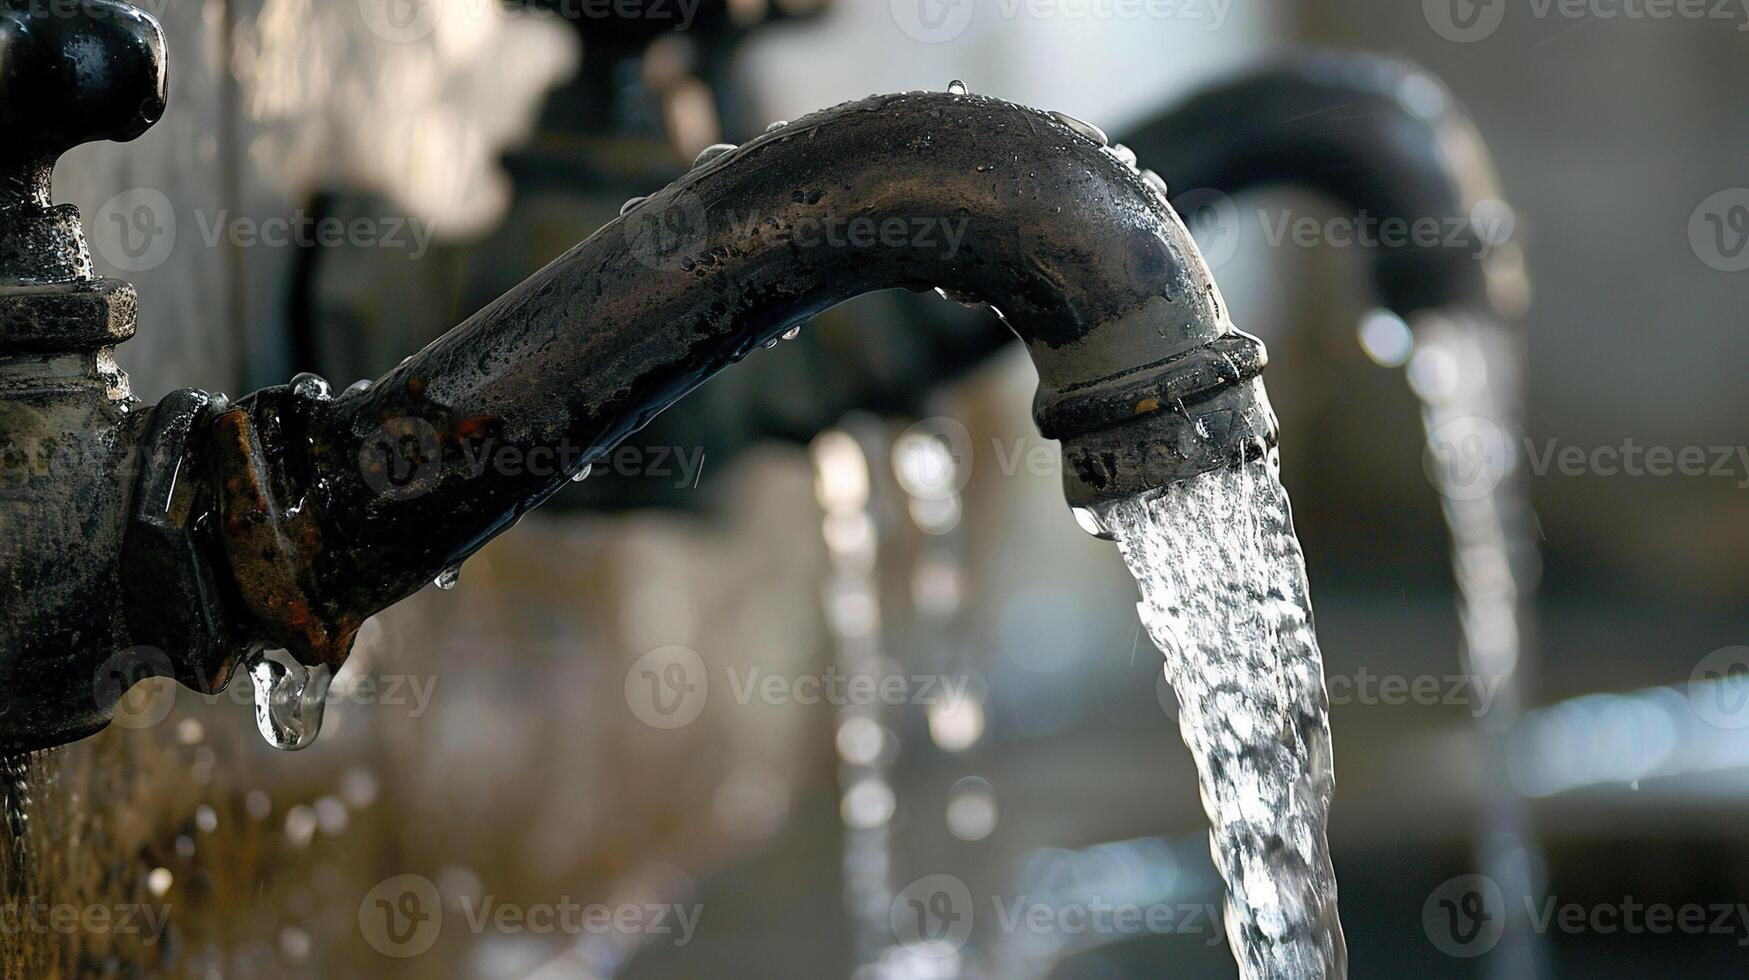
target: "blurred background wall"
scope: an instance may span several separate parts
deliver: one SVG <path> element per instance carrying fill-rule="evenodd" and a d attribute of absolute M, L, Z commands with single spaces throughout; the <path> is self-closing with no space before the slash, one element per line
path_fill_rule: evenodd
<path fill-rule="evenodd" d="M 382 690 L 336 704 L 322 741 L 297 757 L 259 746 L 245 698 L 161 691 L 127 725 L 34 759 L 7 792 L 28 820 L 11 842 L 10 898 L 168 906 L 165 942 L 109 934 L 9 939 L 5 961 L 17 976 L 414 977 L 849 975 L 860 953 L 859 917 L 843 896 L 860 860 L 881 854 L 897 883 L 942 867 L 995 891 L 1116 866 L 1141 895 L 1192 906 L 1217 900 L 1191 771 L 1115 551 L 1076 530 L 1053 472 L 1001 472 L 993 446 L 1031 444 L 1031 364 L 1009 355 L 938 396 L 923 413 L 964 423 L 975 447 L 946 559 L 909 513 L 889 456 L 913 418 L 848 419 L 882 550 L 863 587 L 883 599 L 882 656 L 975 678 L 987 711 L 967 748 L 920 710 L 882 719 L 895 745 L 873 753 L 892 800 L 854 797 L 833 711 L 712 701 L 702 720 L 670 731 L 639 718 L 627 686 L 651 653 L 679 645 L 711 664 L 819 676 L 847 644 L 832 590 L 848 560 L 822 539 L 814 457 L 777 445 L 708 472 L 694 513 L 535 515 L 470 565 L 453 593 L 430 590 L 376 619 L 347 678 L 399 678 L 407 694 L 392 704 Z M 1648 19 L 1507 10 L 1492 32 L 1455 40 L 1439 5 L 1366 0 L 1180 4 L 1174 16 L 1125 16 L 966 0 L 931 28 L 909 3 L 840 1 L 795 22 L 761 27 L 730 66 L 764 122 L 878 92 L 968 83 L 974 91 L 1067 111 L 1119 133 L 1206 82 L 1297 44 L 1401 54 L 1438 74 L 1471 110 L 1495 155 L 1536 289 L 1525 318 L 1529 435 L 1532 445 L 1726 447 L 1735 463 L 1693 478 L 1533 474 L 1543 553 L 1533 707 L 1589 694 L 1683 684 L 1711 652 L 1745 642 L 1749 523 L 1744 516 L 1749 406 L 1740 389 L 1749 280 L 1690 239 L 1704 203 L 1746 181 L 1749 17 Z M 140 286 L 141 331 L 119 354 L 144 400 L 188 384 L 240 393 L 302 369 L 289 336 L 304 249 L 246 244 L 215 228 L 311 215 L 323 193 L 371 194 L 436 244 L 387 280 L 362 276 L 353 291 L 387 311 L 445 309 L 427 286 L 505 221 L 514 190 L 499 156 L 529 141 L 548 93 L 587 65 L 573 31 L 547 18 L 477 14 L 462 0 L 400 8 L 393 0 L 156 0 L 174 49 L 172 114 L 136 144 L 79 148 L 58 171 L 59 198 L 81 205 L 99 269 Z M 1447 543 L 1410 392 L 1354 342 L 1369 301 L 1360 249 L 1270 245 L 1269 220 L 1335 214 L 1327 202 L 1275 190 L 1239 202 L 1239 250 L 1216 271 L 1239 323 L 1271 345 L 1269 377 L 1331 675 L 1447 676 L 1459 671 Z M 1356 976 L 1471 975 L 1426 941 L 1423 901 L 1469 863 L 1481 783 L 1468 704 L 1334 706 L 1339 771 L 1333 837 Z M 1642 779 L 1601 777 L 1534 803 L 1551 892 L 1576 900 L 1743 901 L 1749 861 L 1736 829 L 1749 786 L 1741 760 L 1689 765 L 1675 749 Z M 523 905 L 575 900 L 699 903 L 703 924 L 690 942 L 502 933 L 451 928 L 418 957 L 386 957 L 359 915 L 371 888 L 403 874 L 431 882 L 452 923 L 485 894 Z M 1009 953 L 1057 976 L 1231 975 L 1222 938 L 1204 929 Z M 1655 963 L 1718 976 L 1742 963 L 1732 935 L 1673 939 L 1548 936 L 1562 976 L 1644 975 Z M 1626 701 L 1581 705 L 1567 769 L 1676 738 Z M 870 303 L 842 315 L 874 323 L 893 309 Z M 773 12 L 762 2 L 731 4 L 754 24 Z M 1000 818 L 967 818 L 989 796 Z"/>

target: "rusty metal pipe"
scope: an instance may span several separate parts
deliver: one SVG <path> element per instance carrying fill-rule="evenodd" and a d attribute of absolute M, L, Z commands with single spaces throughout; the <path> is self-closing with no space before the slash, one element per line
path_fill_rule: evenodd
<path fill-rule="evenodd" d="M 1511 241 L 1481 241 L 1511 230 L 1489 220 L 1510 221 L 1490 155 L 1467 111 L 1436 77 L 1410 63 L 1369 54 L 1314 49 L 1278 58 L 1197 90 L 1121 139 L 1171 183 L 1170 200 L 1186 220 L 1258 188 L 1282 186 L 1308 190 L 1383 228 L 1439 227 L 1437 241 L 1423 237 L 1369 248 L 1375 301 L 1406 319 L 1424 310 L 1468 310 L 1504 322 L 1517 312 L 1526 291 L 1521 253 Z M 1005 348 L 1013 334 L 992 328 L 954 308 L 919 300 L 881 334 L 803 337 L 810 369 L 831 374 L 837 383 L 795 395 L 793 364 L 757 363 L 730 388 L 684 403 L 662 420 L 657 444 L 676 444 L 707 432 L 711 457 L 720 462 L 762 437 L 805 441 L 853 409 L 915 411 L 930 390 L 957 379 Z M 634 486 L 607 501 L 614 506 L 643 506 Z"/>
<path fill-rule="evenodd" d="M 1128 162 L 1049 115 L 978 95 L 920 93 L 870 98 L 809 116 L 711 161 L 642 203 L 372 385 L 331 398 L 311 381 L 252 394 L 215 418 L 212 455 L 225 560 L 262 641 L 289 648 L 307 663 L 337 663 L 363 619 L 455 566 L 586 466 L 705 380 L 837 302 L 880 287 L 944 288 L 991 303 L 1027 345 L 1042 377 L 1035 410 L 1044 435 L 1064 439 L 1069 502 L 1087 506 L 1165 485 L 1236 460 L 1273 442 L 1275 422 L 1254 380 L 1264 364 L 1261 344 L 1232 328 L 1219 292 L 1187 233 L 1161 195 Z"/>

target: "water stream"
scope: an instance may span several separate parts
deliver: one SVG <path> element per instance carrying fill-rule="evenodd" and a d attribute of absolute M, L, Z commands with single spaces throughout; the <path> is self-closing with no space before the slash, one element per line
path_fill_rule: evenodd
<path fill-rule="evenodd" d="M 1507 763 L 1508 740 L 1524 711 L 1532 657 L 1528 645 L 1533 628 L 1527 599 L 1540 573 L 1536 524 L 1519 458 L 1522 433 L 1519 367 L 1522 357 L 1517 334 L 1499 324 L 1465 315 L 1426 313 L 1416 319 L 1408 378 L 1421 405 L 1426 442 L 1425 471 L 1442 498 L 1442 509 L 1450 533 L 1465 673 L 1497 690 L 1490 710 L 1477 719 L 1483 778 L 1474 850 L 1478 870 L 1509 896 L 1541 896 L 1542 856 L 1526 807 L 1511 785 Z M 1548 974 L 1546 940 L 1528 919 L 1529 902 L 1507 901 L 1501 939 L 1485 960 L 1486 976 L 1519 980 Z"/>
<path fill-rule="evenodd" d="M 1140 617 L 1166 658 L 1165 672 L 1179 699 L 1181 732 L 1197 763 L 1215 863 L 1227 884 L 1226 929 L 1243 978 L 1334 978 L 1346 975 L 1346 950 L 1337 911 L 1337 891 L 1325 834 L 1334 777 L 1321 658 L 1312 621 L 1303 561 L 1274 455 L 1215 472 L 1163 491 L 1119 502 L 1104 517 L 1141 589 Z"/>

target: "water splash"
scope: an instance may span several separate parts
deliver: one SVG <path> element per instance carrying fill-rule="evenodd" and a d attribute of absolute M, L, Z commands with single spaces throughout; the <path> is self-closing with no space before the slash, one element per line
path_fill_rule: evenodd
<path fill-rule="evenodd" d="M 320 729 L 326 704 L 326 694 L 333 675 L 327 666 L 306 667 L 284 650 L 266 650 L 257 654 L 248 667 L 253 684 L 257 726 L 263 738 L 275 748 L 291 751 L 305 748 L 314 741 Z"/>
<path fill-rule="evenodd" d="M 1333 775 L 1326 695 L 1301 554 L 1274 455 L 1114 505 L 1106 520 L 1144 596 L 1137 610 L 1166 659 L 1165 671 L 1180 700 L 1180 730 L 1197 763 L 1215 863 L 1227 883 L 1226 929 L 1244 978 L 1329 978 L 1346 976 L 1346 955 L 1326 834 Z"/>

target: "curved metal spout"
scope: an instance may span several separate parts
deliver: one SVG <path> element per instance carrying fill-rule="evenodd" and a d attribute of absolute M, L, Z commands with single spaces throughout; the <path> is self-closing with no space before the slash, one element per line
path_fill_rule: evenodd
<path fill-rule="evenodd" d="M 942 288 L 990 302 L 1027 344 L 1041 376 L 1036 413 L 1044 435 L 1064 439 L 1067 496 L 1078 507 L 1132 495 L 1236 461 L 1274 442 L 1274 420 L 1255 380 L 1264 363 L 1261 344 L 1232 328 L 1221 296 L 1184 227 L 1152 184 L 1114 152 L 1044 113 L 975 95 L 917 93 L 873 98 L 814 114 L 710 162 L 642 203 L 375 383 L 331 399 L 313 379 L 249 396 L 215 418 L 212 460 L 223 553 L 258 640 L 288 647 L 308 664 L 338 662 L 362 620 L 453 567 L 633 431 L 714 374 L 844 298 L 886 287 Z"/>
<path fill-rule="evenodd" d="M 1441 222 L 1440 236 L 1373 246 L 1374 287 L 1381 304 L 1405 317 L 1424 309 L 1460 307 L 1489 311 L 1505 298 L 1520 260 L 1515 249 L 1494 249 L 1511 230 L 1492 223 L 1504 208 L 1492 160 L 1471 118 L 1438 79 L 1410 64 L 1377 56 L 1313 50 L 1203 90 L 1127 138 L 1138 154 L 1170 160 L 1174 204 L 1182 212 L 1196 209 L 1210 190 L 1231 195 L 1270 185 L 1293 185 L 1324 194 L 1350 213 L 1406 230 L 1431 221 Z"/>
<path fill-rule="evenodd" d="M 1420 233 L 1369 248 L 1376 301 L 1406 319 L 1421 311 L 1463 309 L 1504 319 L 1518 312 L 1528 292 L 1519 249 L 1508 238 L 1510 217 L 1486 146 L 1469 115 L 1438 79 L 1410 63 L 1368 54 L 1312 50 L 1276 60 L 1201 89 L 1121 138 L 1137 155 L 1168 178 L 1173 206 L 1189 220 L 1211 202 L 1274 184 L 1310 190 L 1381 229 L 1412 230 L 1438 225 L 1437 234 Z M 853 410 L 914 412 L 929 392 L 964 375 L 1010 343 L 1013 335 L 947 304 L 911 301 L 881 334 L 843 329 L 802 337 L 800 357 L 760 362 L 659 420 L 652 445 L 706 444 L 718 463 L 759 439 L 806 440 Z M 645 480 L 614 494 L 604 480 L 594 494 L 609 507 L 649 506 Z M 804 370 L 831 374 L 836 383 L 798 391 L 797 379 Z M 671 493 L 670 502 L 685 503 L 688 495 Z"/>

